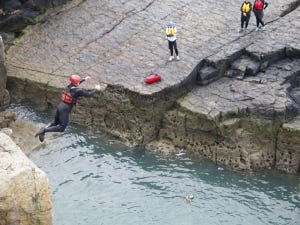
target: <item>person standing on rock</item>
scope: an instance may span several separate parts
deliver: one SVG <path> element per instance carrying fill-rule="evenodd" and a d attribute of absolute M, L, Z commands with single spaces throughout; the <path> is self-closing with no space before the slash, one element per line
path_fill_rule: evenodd
<path fill-rule="evenodd" d="M 256 18 L 256 31 L 264 31 L 265 29 L 265 24 L 262 19 L 263 19 L 264 14 L 263 10 L 267 8 L 268 4 L 268 3 L 263 0 L 255 0 L 254 4 L 253 5 L 253 11 Z M 260 26 L 261 23 L 261 28 Z"/>
<path fill-rule="evenodd" d="M 250 19 L 252 7 L 252 5 L 250 1 L 251 0 L 245 0 L 241 7 L 241 28 L 240 32 L 243 32 L 245 28 L 245 31 L 247 30 L 248 24 Z M 245 24 L 245 27 L 244 26 Z"/>
<path fill-rule="evenodd" d="M 79 75 L 71 75 L 69 79 L 70 80 L 70 84 L 63 90 L 61 97 L 61 101 L 57 107 L 55 117 L 53 122 L 52 122 L 47 126 L 40 129 L 35 135 L 35 137 L 39 136 L 39 141 L 43 142 L 45 137 L 45 133 L 50 132 L 63 132 L 66 128 L 69 122 L 69 115 L 73 107 L 77 104 L 80 97 L 91 97 L 95 95 L 96 91 L 101 89 L 100 85 L 95 85 L 95 89 L 94 89 L 90 91 L 86 91 L 78 87 L 81 83 L 91 78 L 88 76 L 82 79 Z"/>
<path fill-rule="evenodd" d="M 174 23 L 171 21 L 170 21 L 166 29 L 166 34 L 168 41 L 168 45 L 170 50 L 170 54 L 169 61 L 172 61 L 174 58 L 174 49 L 176 54 L 176 59 L 179 60 L 180 58 L 178 52 L 177 44 L 176 40 L 176 36 L 177 30 Z"/>

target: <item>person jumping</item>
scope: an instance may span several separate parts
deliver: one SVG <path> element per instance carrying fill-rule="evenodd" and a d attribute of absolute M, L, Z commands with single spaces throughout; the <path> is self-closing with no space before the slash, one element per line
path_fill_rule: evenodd
<path fill-rule="evenodd" d="M 86 91 L 78 87 L 81 83 L 91 78 L 88 76 L 82 79 L 79 75 L 72 75 L 69 77 L 70 83 L 63 91 L 61 97 L 61 101 L 58 105 L 56 111 L 55 117 L 53 122 L 52 122 L 47 126 L 40 129 L 35 135 L 35 137 L 39 136 L 39 141 L 43 142 L 45 137 L 45 133 L 50 132 L 63 132 L 66 128 L 69 122 L 69 115 L 72 109 L 77 103 L 80 97 L 91 97 L 95 94 L 97 90 L 100 90 L 100 85 L 95 85 L 95 89 L 94 89 L 90 91 Z"/>

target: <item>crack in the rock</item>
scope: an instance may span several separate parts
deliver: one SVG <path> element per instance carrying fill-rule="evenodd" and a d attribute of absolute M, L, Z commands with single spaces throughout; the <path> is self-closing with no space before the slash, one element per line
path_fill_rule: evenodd
<path fill-rule="evenodd" d="M 9 65 L 18 69 L 23 69 L 21 70 L 36 72 L 44 74 L 51 75 L 49 76 L 61 77 L 65 78 L 65 76 L 58 74 L 52 73 L 48 73 L 44 71 L 37 70 L 24 67 L 13 65 L 15 64 L 7 63 L 7 65 Z"/>
<path fill-rule="evenodd" d="M 64 10 L 58 11 L 60 12 L 55 13 L 55 17 L 56 15 L 60 15 L 60 14 L 71 10 L 75 8 L 80 7 L 83 3 L 87 2 L 87 0 L 83 0 L 81 1 L 77 4 L 71 7 Z"/>
<path fill-rule="evenodd" d="M 298 8 L 300 4 L 300 0 L 296 0 L 290 4 L 289 8 L 284 11 L 280 16 L 280 17 L 274 19 L 265 23 L 266 24 L 270 24 L 279 20 L 283 17 L 287 15 L 292 12 Z M 227 46 L 235 42 L 236 42 L 245 37 L 246 37 L 250 36 L 248 35 L 254 32 L 254 30 L 253 30 L 248 33 L 240 36 L 230 41 L 223 45 L 223 46 Z M 218 50 L 211 54 L 212 55 L 206 56 L 209 57 L 215 55 L 218 51 L 219 53 L 219 48 Z M 218 38 L 223 36 L 226 33 L 222 33 L 217 36 Z M 215 39 L 216 37 L 209 39 L 208 42 Z M 251 43 L 247 45 L 247 47 L 254 43 L 255 42 L 251 42 Z"/>
<path fill-rule="evenodd" d="M 150 2 L 145 6 L 147 7 L 145 7 L 141 10 L 139 12 L 145 11 L 147 9 L 156 1 L 154 0 Z"/>
<path fill-rule="evenodd" d="M 300 0 L 297 0 L 289 4 L 289 7 L 280 14 L 280 17 L 283 17 L 297 9 L 300 5 Z"/>
<path fill-rule="evenodd" d="M 69 58 L 67 63 L 71 63 L 72 59 L 76 56 L 78 55 L 91 44 L 98 41 L 98 40 L 102 39 L 107 35 L 114 31 L 121 23 L 129 18 L 134 15 L 136 15 L 141 12 L 145 11 L 156 1 L 154 0 L 150 2 L 146 5 L 146 6 L 137 12 L 135 14 L 135 9 L 133 9 L 125 13 L 125 16 L 122 18 L 116 23 L 108 30 L 103 33 L 99 36 L 93 39 L 88 42 L 83 46 L 75 53 L 71 56 Z M 53 70 L 55 71 L 59 70 L 57 69 Z M 79 3 L 82 4 L 83 2 Z M 85 1 L 87 0 L 83 0 Z"/>
<path fill-rule="evenodd" d="M 78 52 L 79 53 L 89 45 L 94 42 L 95 42 L 100 39 L 101 39 L 107 35 L 108 34 L 115 30 L 123 21 L 129 18 L 134 15 L 138 15 L 137 14 L 146 10 L 156 1 L 152 1 L 149 3 L 142 9 L 136 13 L 134 13 L 135 9 L 133 9 L 125 13 L 126 16 L 124 17 L 112 26 L 111 29 L 108 30 L 102 34 L 98 37 L 86 43 Z"/>

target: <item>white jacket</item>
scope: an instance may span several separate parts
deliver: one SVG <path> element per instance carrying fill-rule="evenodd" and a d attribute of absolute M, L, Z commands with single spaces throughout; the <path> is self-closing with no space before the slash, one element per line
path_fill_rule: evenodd
<path fill-rule="evenodd" d="M 175 41 L 176 40 L 176 36 L 177 30 L 175 26 L 174 29 L 174 35 L 172 36 L 167 36 L 167 39 L 170 41 Z M 168 28 L 170 27 L 167 27 L 166 30 L 166 35 L 168 35 Z"/>

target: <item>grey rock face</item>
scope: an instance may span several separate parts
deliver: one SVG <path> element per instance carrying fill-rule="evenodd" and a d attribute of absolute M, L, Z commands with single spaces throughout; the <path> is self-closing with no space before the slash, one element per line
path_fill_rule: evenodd
<path fill-rule="evenodd" d="M 5 44 L 10 45 L 13 38 L 14 38 L 14 34 L 19 34 L 17 33 L 28 25 L 32 25 L 37 22 L 35 18 L 39 15 L 43 13 L 48 9 L 52 7 L 64 4 L 68 2 L 68 0 L 2 0 L 0 3 L 0 33 L 3 37 Z"/>
<path fill-rule="evenodd" d="M 201 88 L 196 88 L 184 97 L 178 100 L 178 107 L 171 112 L 166 114 L 160 132 L 160 138 L 171 141 L 178 148 L 183 148 L 192 153 L 196 153 L 209 159 L 219 164 L 241 169 L 252 169 L 274 167 L 291 172 L 299 172 L 299 137 L 297 138 L 300 129 L 294 121 L 292 130 L 284 127 L 290 127 L 284 123 L 299 114 L 298 110 L 299 104 L 289 98 L 289 89 L 296 91 L 297 88 L 292 88 L 292 83 L 286 80 L 294 80 L 293 76 L 300 70 L 300 63 L 299 59 L 292 61 L 288 59 L 278 62 L 267 69 L 264 73 L 260 73 L 253 77 L 249 77 L 242 79 L 223 78 Z M 284 145 L 289 142 L 289 149 Z"/>
<path fill-rule="evenodd" d="M 146 144 L 153 140 L 169 143 L 191 152 L 195 152 L 215 162 L 243 169 L 270 167 L 277 165 L 278 136 L 280 128 L 299 114 L 299 56 L 300 16 L 299 1 L 273 1 L 265 12 L 266 32 L 255 32 L 254 17 L 252 15 L 248 32 L 238 33 L 240 14 L 239 9 L 241 2 L 237 0 L 220 2 L 212 1 L 195 1 L 187 0 L 171 5 L 165 1 L 132 1 L 76 1 L 51 11 L 44 22 L 31 27 L 28 32 L 19 42 L 8 50 L 8 86 L 15 98 L 28 99 L 40 107 L 54 109 L 59 100 L 60 90 L 67 82 L 69 75 L 75 73 L 92 76 L 94 82 L 84 84 L 83 88 L 92 88 L 96 82 L 108 83 L 107 89 L 99 94 L 94 99 L 84 100 L 73 118 L 83 124 L 105 130 L 119 137 L 133 145 Z M 165 26 L 171 18 L 176 23 L 178 30 L 178 40 L 180 61 L 166 62 L 169 54 L 165 37 Z M 145 85 L 144 78 L 153 72 L 162 74 L 162 81 L 153 85 Z M 287 171 L 294 171 L 298 162 L 282 167 Z M 36 93 L 47 93 L 42 96 Z"/>
<path fill-rule="evenodd" d="M 4 62 L 5 62 L 5 58 L 4 47 L 1 35 L 0 36 L 0 111 L 4 110 L 9 104 L 10 102 L 10 96 L 7 90 L 6 89 L 7 74 L 6 69 Z"/>

